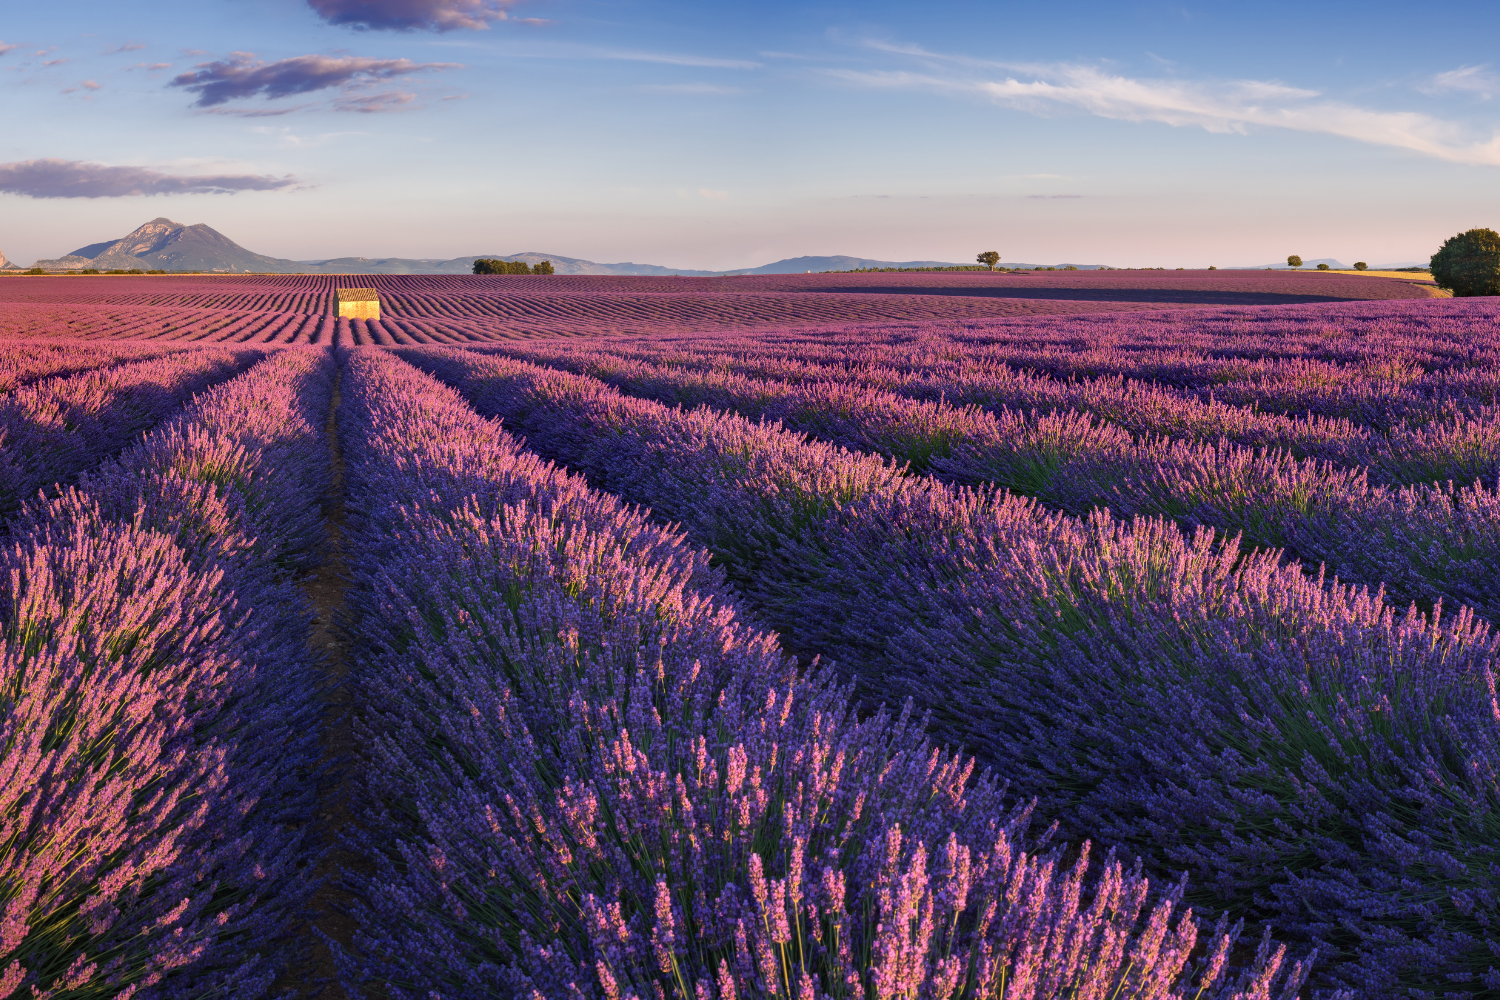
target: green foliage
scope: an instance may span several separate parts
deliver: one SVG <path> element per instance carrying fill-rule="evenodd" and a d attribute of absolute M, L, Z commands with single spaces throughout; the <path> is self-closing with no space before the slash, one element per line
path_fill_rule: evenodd
<path fill-rule="evenodd" d="M 1300 256 L 1294 254 L 1288 256 L 1287 261 L 1289 266 L 1295 269 L 1299 269 L 1302 265 L 1303 262 Z"/>
<path fill-rule="evenodd" d="M 550 260 L 545 260 L 533 266 L 531 273 L 540 275 L 543 274 L 554 274 L 555 270 Z"/>
<path fill-rule="evenodd" d="M 44 269 L 38 267 L 34 267 L 24 272 L 29 275 L 43 275 L 47 273 Z"/>
<path fill-rule="evenodd" d="M 1330 266 L 1325 263 L 1321 263 L 1317 265 L 1317 269 L 1321 271 L 1326 271 L 1330 270 Z"/>
<path fill-rule="evenodd" d="M 1206 269 L 1209 270 L 1217 270 L 1216 266 L 1211 265 Z"/>
<path fill-rule="evenodd" d="M 983 252 L 977 255 L 976 259 L 978 263 L 984 265 L 991 270 L 998 264 L 1001 258 L 998 252 L 992 250 Z"/>
<path fill-rule="evenodd" d="M 97 275 L 101 273 L 99 269 L 95 268 L 86 268 L 76 273 L 87 275 Z"/>
<path fill-rule="evenodd" d="M 473 273 L 477 275 L 528 275 L 534 273 L 552 273 L 552 267 L 549 261 L 538 265 L 538 269 L 545 264 L 547 270 L 534 272 L 525 262 L 481 258 L 475 260 L 473 266 Z"/>
<path fill-rule="evenodd" d="M 1358 271 L 1362 271 L 1366 270 L 1368 266 L 1366 262 L 1362 261 L 1358 261 L 1354 263 L 1353 268 Z"/>
<path fill-rule="evenodd" d="M 1439 287 L 1450 289 L 1456 297 L 1500 295 L 1500 235 L 1490 228 L 1470 229 L 1447 240 L 1431 258 L 1430 270 Z"/>

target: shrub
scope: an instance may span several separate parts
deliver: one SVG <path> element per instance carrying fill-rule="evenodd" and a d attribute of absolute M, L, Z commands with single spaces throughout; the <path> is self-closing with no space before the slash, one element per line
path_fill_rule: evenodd
<path fill-rule="evenodd" d="M 1470 230 L 1448 239 L 1430 259 L 1430 269 L 1439 287 L 1452 290 L 1456 297 L 1500 295 L 1500 233 L 1486 228 Z"/>
<path fill-rule="evenodd" d="M 38 267 L 34 267 L 24 272 L 29 275 L 43 275 L 47 273 L 44 269 Z"/>
<path fill-rule="evenodd" d="M 1206 269 L 1211 270 L 1217 270 L 1217 267 L 1211 265 Z"/>

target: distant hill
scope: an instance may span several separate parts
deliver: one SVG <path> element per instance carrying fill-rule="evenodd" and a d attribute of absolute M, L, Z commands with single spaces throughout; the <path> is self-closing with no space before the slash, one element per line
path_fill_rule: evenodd
<path fill-rule="evenodd" d="M 636 264 L 631 262 L 607 264 L 541 252 L 530 251 L 516 254 L 482 254 L 445 259 L 422 259 L 350 257 L 296 262 L 312 271 L 324 273 L 437 274 L 471 274 L 473 262 L 481 258 L 522 261 L 533 265 L 544 260 L 551 261 L 557 274 L 713 276 L 724 272 L 672 268 L 658 265 Z"/>
<path fill-rule="evenodd" d="M 128 269 L 219 272 L 418 274 L 471 274 L 473 262 L 481 257 L 536 263 L 549 259 L 558 274 L 663 276 L 766 275 L 882 268 L 955 267 L 954 263 L 937 261 L 896 262 L 846 256 L 807 256 L 785 259 L 759 267 L 724 271 L 697 270 L 631 262 L 604 263 L 535 251 L 507 254 L 490 253 L 448 258 L 345 257 L 314 260 L 289 260 L 253 253 L 205 224 L 188 226 L 159 216 L 122 238 L 90 244 L 57 259 L 36 260 L 35 266 L 50 270 L 124 270 Z M 1005 266 L 1026 268 L 1040 266 L 1005 262 Z M 1103 265 L 1070 265 L 1094 270 Z"/>
<path fill-rule="evenodd" d="M 1341 270 L 1350 269 L 1350 265 L 1346 265 L 1332 258 L 1323 258 L 1319 259 L 1305 259 L 1300 270 L 1316 270 L 1319 264 L 1327 264 L 1330 269 Z M 1279 262 L 1281 263 L 1260 265 L 1249 267 L 1226 267 L 1225 270 L 1252 269 L 1292 270 L 1286 261 Z"/>

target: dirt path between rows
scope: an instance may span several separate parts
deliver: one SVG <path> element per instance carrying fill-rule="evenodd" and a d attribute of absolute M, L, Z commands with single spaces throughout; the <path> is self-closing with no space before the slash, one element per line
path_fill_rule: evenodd
<path fill-rule="evenodd" d="M 307 932 L 312 937 L 313 957 L 297 984 L 303 997 L 319 997 L 325 1000 L 346 1000 L 345 991 L 337 984 L 333 954 L 323 938 L 313 935 L 313 927 L 345 946 L 349 945 L 356 923 L 343 913 L 350 898 L 335 881 L 340 870 L 349 867 L 352 857 L 339 846 L 339 834 L 353 816 L 347 796 L 348 769 L 353 766 L 352 721 L 349 714 L 350 693 L 345 683 L 349 669 L 347 641 L 339 629 L 339 619 L 344 610 L 347 569 L 344 548 L 344 463 L 335 419 L 340 402 L 341 373 L 335 385 L 325 431 L 333 464 L 331 486 L 324 504 L 327 544 L 325 561 L 302 585 L 317 614 L 311 636 L 311 644 L 326 655 L 329 674 L 328 702 L 329 720 L 323 739 L 323 764 L 344 770 L 344 778 L 329 790 L 326 803 L 315 816 L 329 852 L 315 874 L 325 883 L 311 901 L 319 915 Z"/>

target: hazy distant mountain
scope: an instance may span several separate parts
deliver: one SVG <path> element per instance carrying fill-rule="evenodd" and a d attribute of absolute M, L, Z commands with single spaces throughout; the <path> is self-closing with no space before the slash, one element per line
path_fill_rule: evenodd
<path fill-rule="evenodd" d="M 953 267 L 958 265 L 936 261 L 893 262 L 848 256 L 806 256 L 781 260 L 761 267 L 724 271 L 696 270 L 630 262 L 604 263 L 533 251 L 510 254 L 483 254 L 443 259 L 345 257 L 302 261 L 269 257 L 245 249 L 205 224 L 187 226 L 165 218 L 156 218 L 121 239 L 90 244 L 60 258 L 36 261 L 35 266 L 50 270 L 123 269 L 222 272 L 413 274 L 469 274 L 476 259 L 486 257 L 534 264 L 549 259 L 557 273 L 593 275 L 700 276 L 747 274 L 788 274 L 879 268 Z M 1008 267 L 1033 267 L 1038 265 L 1007 263 Z M 1094 269 L 1103 265 L 1075 265 L 1082 269 Z"/>
<path fill-rule="evenodd" d="M 808 272 L 847 271 L 863 268 L 878 268 L 893 267 L 904 268 L 957 266 L 947 262 L 925 261 L 894 262 L 844 256 L 806 256 L 782 260 L 759 267 L 723 272 L 730 274 L 787 274 Z"/>
<path fill-rule="evenodd" d="M 1331 258 L 1323 258 L 1319 259 L 1305 259 L 1300 270 L 1316 270 L 1318 264 L 1327 264 L 1330 269 L 1341 270 L 1348 270 L 1350 266 Z M 1292 270 L 1286 261 L 1275 264 L 1258 265 L 1251 267 L 1228 267 L 1224 270 L 1243 269 L 1253 269 Z"/>
<path fill-rule="evenodd" d="M 426 259 L 349 257 L 298 262 L 311 270 L 326 273 L 442 274 L 471 274 L 473 262 L 481 258 L 522 261 L 533 265 L 544 260 L 551 261 L 557 274 L 630 275 L 664 275 L 707 276 L 725 273 L 630 263 L 603 264 L 561 255 L 530 251 L 517 254 L 482 254 L 446 259 Z"/>

